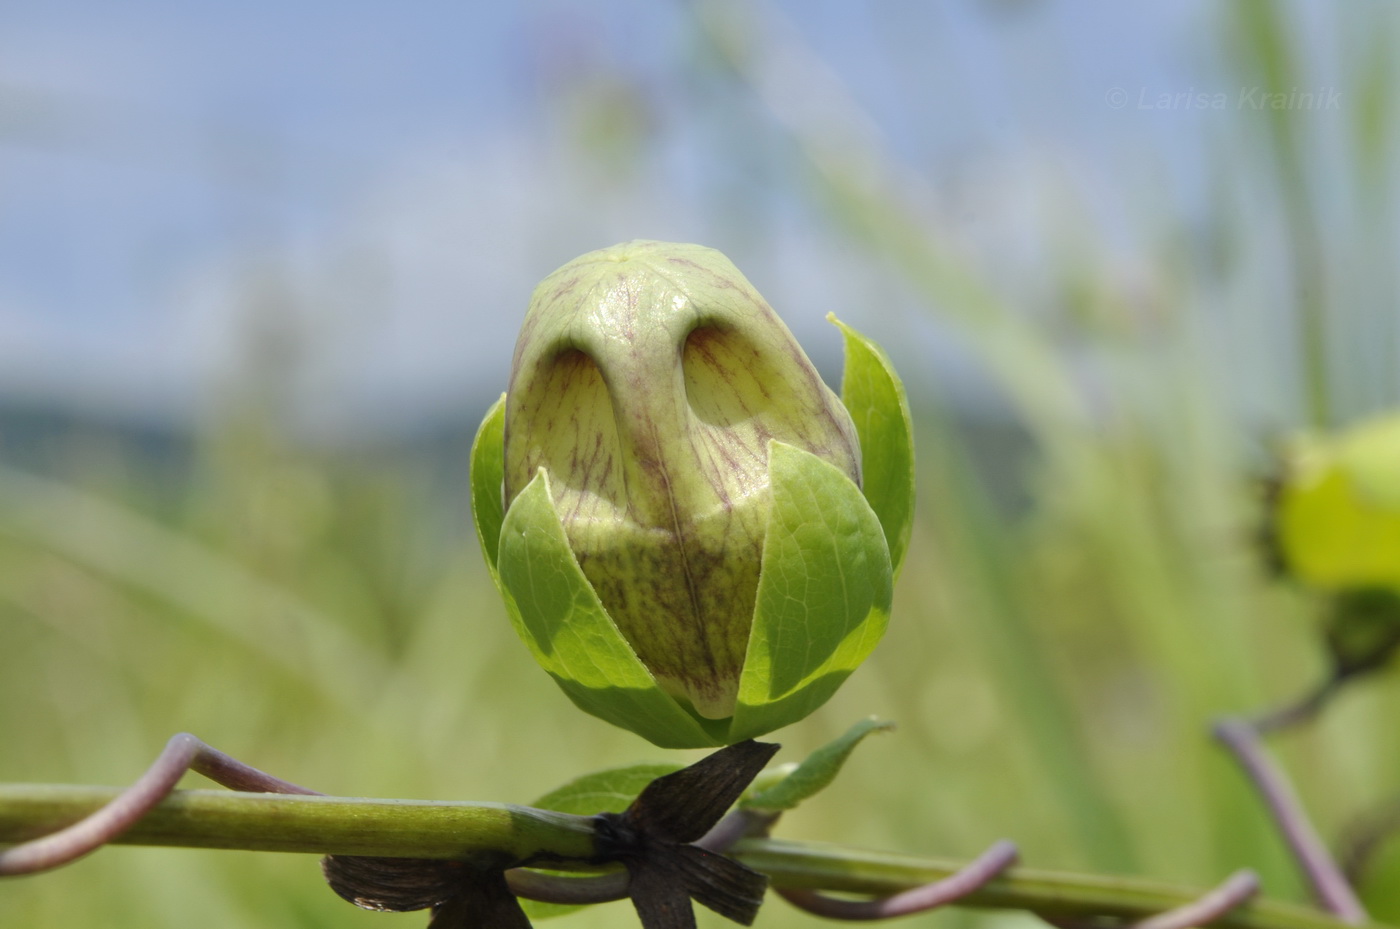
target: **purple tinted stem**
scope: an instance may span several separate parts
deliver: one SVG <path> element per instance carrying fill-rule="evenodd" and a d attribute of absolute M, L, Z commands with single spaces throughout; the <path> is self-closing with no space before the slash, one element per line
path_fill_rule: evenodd
<path fill-rule="evenodd" d="M 1131 929 L 1189 929 L 1211 923 L 1254 896 L 1259 891 L 1259 879 L 1253 871 L 1246 869 L 1234 873 L 1217 887 L 1193 902 L 1134 923 Z"/>
<path fill-rule="evenodd" d="M 0 876 L 37 873 L 69 863 L 110 842 L 133 825 L 170 794 L 185 772 L 193 770 L 224 786 L 240 791 L 303 794 L 317 793 L 252 768 L 210 747 L 191 734 L 181 733 L 171 738 L 159 756 L 138 780 L 97 811 L 56 832 L 0 851 Z"/>
<path fill-rule="evenodd" d="M 17 845 L 0 853 L 0 875 L 30 874 L 63 865 L 87 854 L 121 834 L 169 794 L 189 767 L 203 743 L 191 736 L 183 733 L 172 737 L 156 760 L 137 781 L 102 808 L 75 823 L 47 836 Z"/>
<path fill-rule="evenodd" d="M 777 888 L 778 893 L 799 909 L 827 918 L 856 921 L 874 920 L 911 915 L 951 903 L 978 890 L 1015 863 L 1019 854 L 1014 843 L 1004 840 L 996 843 L 965 867 L 947 878 L 890 896 L 871 900 L 857 901 L 835 898 L 812 890 L 788 888 Z"/>
<path fill-rule="evenodd" d="M 1370 921 L 1366 911 L 1312 824 L 1285 775 L 1269 756 L 1260 741 L 1257 730 L 1244 720 L 1232 718 L 1218 721 L 1213 733 L 1231 752 L 1263 799 L 1274 821 L 1310 884 L 1320 905 L 1342 921 L 1359 924 Z"/>

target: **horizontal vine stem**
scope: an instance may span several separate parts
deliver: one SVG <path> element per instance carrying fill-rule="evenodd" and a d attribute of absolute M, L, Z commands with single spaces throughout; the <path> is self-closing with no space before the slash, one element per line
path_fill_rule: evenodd
<path fill-rule="evenodd" d="M 534 855 L 585 860 L 595 854 L 590 818 L 501 804 L 362 799 L 193 790 L 174 793 L 116 841 L 120 844 L 430 858 L 526 858 Z M 729 854 L 767 874 L 776 886 L 887 895 L 947 877 L 962 867 L 962 862 L 871 852 L 835 845 L 774 839 L 746 839 L 735 845 Z M 1017 867 L 958 902 L 960 906 L 1029 910 L 1059 917 L 1114 916 L 1136 921 L 1200 898 L 1201 889 L 1144 880 L 1047 871 Z M 75 786 L 0 784 L 0 844 L 27 840 L 63 827 L 112 799 L 119 789 Z M 1259 898 L 1215 922 L 1221 929 L 1348 929 L 1350 925 L 1312 908 Z M 1372 922 L 1369 929 L 1388 929 Z"/>
<path fill-rule="evenodd" d="M 1203 889 L 1139 879 L 1080 874 L 1014 867 L 958 901 L 957 906 L 1002 909 L 1023 909 L 1057 917 L 1113 916 L 1136 921 L 1194 902 L 1207 892 Z M 775 839 L 746 839 L 735 845 L 730 854 L 769 876 L 775 886 L 886 895 L 944 878 L 956 872 L 964 863 L 853 849 L 843 846 Z M 1317 909 L 1264 899 L 1257 899 L 1234 910 L 1211 924 L 1222 929 L 1345 929 L 1353 926 Z M 1369 929 L 1386 929 L 1382 924 L 1371 923 Z"/>
<path fill-rule="evenodd" d="M 392 857 L 522 859 L 538 855 L 585 859 L 595 855 L 592 818 L 495 803 L 388 800 L 209 790 L 176 791 L 114 842 L 126 844 Z M 96 810 L 119 794 L 119 788 L 54 785 L 0 784 L 0 844 L 21 842 L 53 832 Z"/>

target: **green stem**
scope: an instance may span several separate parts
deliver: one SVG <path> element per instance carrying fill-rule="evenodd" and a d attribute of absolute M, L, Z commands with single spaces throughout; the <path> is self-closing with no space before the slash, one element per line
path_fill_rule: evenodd
<path fill-rule="evenodd" d="M 538 856 L 587 859 L 595 855 L 591 818 L 504 804 L 346 798 L 283 794 L 260 794 L 218 790 L 176 791 L 114 841 L 127 844 L 353 855 L 469 859 L 479 857 L 522 859 Z M 0 844 L 24 841 L 50 833 L 88 815 L 117 796 L 118 788 L 48 785 L 0 784 Z"/>
<path fill-rule="evenodd" d="M 590 818 L 501 804 L 357 799 L 197 790 L 175 792 L 115 842 L 183 847 L 428 858 L 526 858 L 534 856 L 583 860 L 594 856 Z M 961 868 L 960 862 L 869 852 L 840 846 L 769 839 L 746 839 L 733 847 L 730 854 L 770 876 L 775 886 L 885 895 L 944 878 Z M 960 906 L 1027 910 L 1062 917 L 1113 916 L 1136 920 L 1194 901 L 1201 889 L 1150 881 L 1015 868 L 958 902 Z M 0 844 L 18 842 L 49 833 L 87 815 L 117 795 L 117 788 L 0 784 Z M 1226 929 L 1347 929 L 1347 924 L 1315 909 L 1258 899 L 1214 923 Z"/>
<path fill-rule="evenodd" d="M 1098 876 L 1015 867 L 958 901 L 957 906 L 999 909 L 1022 909 L 1070 920 L 1098 916 L 1113 916 L 1135 921 L 1193 902 L 1205 892 L 1201 889 L 1140 879 Z M 859 850 L 842 846 L 768 839 L 738 842 L 730 854 L 769 876 L 776 886 L 886 895 L 947 877 L 962 867 L 963 863 Z M 1256 899 L 1212 923 L 1218 929 L 1345 929 L 1351 925 L 1319 910 L 1266 899 Z M 1383 925 L 1371 922 L 1370 929 L 1384 929 Z"/>

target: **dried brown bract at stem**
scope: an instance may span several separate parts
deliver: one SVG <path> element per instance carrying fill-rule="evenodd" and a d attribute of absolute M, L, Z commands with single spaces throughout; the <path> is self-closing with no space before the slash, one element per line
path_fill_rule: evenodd
<path fill-rule="evenodd" d="M 721 750 L 687 768 L 652 781 L 624 813 L 598 815 L 598 847 L 603 859 L 623 862 L 630 875 L 629 893 L 645 929 L 688 929 L 695 926 L 692 900 L 744 925 L 752 924 L 767 886 L 767 877 L 733 860 L 694 845 L 711 830 L 780 747 L 748 740 Z"/>

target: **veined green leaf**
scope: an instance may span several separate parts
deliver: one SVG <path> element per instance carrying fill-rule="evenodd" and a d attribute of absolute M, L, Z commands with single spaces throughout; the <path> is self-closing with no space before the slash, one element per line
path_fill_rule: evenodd
<path fill-rule="evenodd" d="M 660 747 L 693 748 L 723 744 L 665 693 L 622 637 L 577 563 L 553 504 L 546 473 L 542 468 L 511 504 L 502 523 L 498 562 L 499 582 L 514 626 L 537 660 L 580 709 L 638 733 Z"/>
<path fill-rule="evenodd" d="M 806 451 L 775 441 L 770 446 L 771 504 L 754 620 L 740 684 L 738 705 L 729 734 L 730 742 L 759 735 L 800 719 L 827 700 L 843 680 L 868 656 L 885 632 L 892 598 L 892 575 L 887 544 L 879 521 L 859 489 L 838 469 Z"/>
<path fill-rule="evenodd" d="M 856 746 L 867 736 L 874 732 L 888 731 L 894 728 L 893 723 L 881 721 L 872 717 L 858 722 L 841 736 L 813 752 L 787 776 L 777 783 L 741 800 L 741 805 L 747 808 L 770 810 L 790 810 L 828 786 L 834 779 Z"/>
<path fill-rule="evenodd" d="M 845 342 L 845 364 L 842 383 L 842 400 L 856 427 L 862 450 L 863 492 L 883 527 L 896 577 L 909 544 L 912 527 L 915 497 L 912 421 L 905 389 L 884 352 L 877 344 L 832 316 L 827 318 L 842 331 Z"/>

